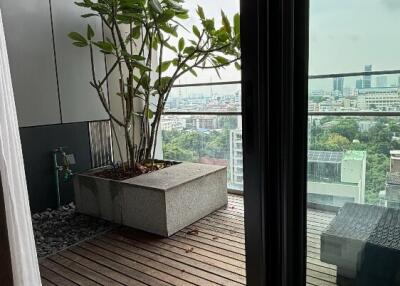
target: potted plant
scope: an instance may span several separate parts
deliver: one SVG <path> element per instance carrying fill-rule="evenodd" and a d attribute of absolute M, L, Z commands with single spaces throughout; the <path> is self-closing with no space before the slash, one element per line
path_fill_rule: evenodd
<path fill-rule="evenodd" d="M 110 118 L 113 134 L 119 129 L 123 129 L 125 144 L 116 141 L 121 163 L 113 166 L 80 174 L 75 177 L 75 190 L 77 207 L 79 211 L 163 235 L 169 235 L 226 203 L 226 168 L 196 164 L 167 162 L 155 160 L 155 152 L 161 117 L 173 85 L 182 76 L 189 73 L 196 77 L 196 71 L 202 69 L 217 71 L 233 63 L 240 70 L 240 17 L 237 13 L 231 21 L 221 10 L 221 25 L 217 27 L 214 19 L 207 18 L 201 6 L 196 9 L 201 25 L 192 27 L 188 38 L 179 35 L 189 32 L 184 22 L 188 17 L 188 10 L 183 8 L 184 0 L 99 0 L 95 2 L 84 0 L 75 4 L 90 10 L 81 17 L 100 17 L 106 37 L 95 34 L 91 26 L 87 25 L 86 33 L 71 32 L 68 36 L 72 39 L 75 46 L 87 49 L 91 60 L 92 86 L 96 91 L 100 101 Z M 121 99 L 122 117 L 117 116 L 111 108 L 104 91 L 106 82 L 116 75 L 120 89 L 116 95 Z M 94 58 L 97 49 L 113 60 L 104 77 L 100 78 L 96 72 Z M 127 152 L 125 158 L 122 153 L 125 145 Z M 135 134 L 135 126 L 140 128 L 139 134 Z"/>

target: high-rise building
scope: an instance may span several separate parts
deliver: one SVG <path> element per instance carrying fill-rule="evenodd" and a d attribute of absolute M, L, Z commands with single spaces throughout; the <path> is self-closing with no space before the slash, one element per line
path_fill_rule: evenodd
<path fill-rule="evenodd" d="M 362 89 L 363 87 L 363 80 L 362 79 L 358 79 L 357 81 L 356 79 L 356 89 Z"/>
<path fill-rule="evenodd" d="M 364 75 L 363 78 L 363 88 L 371 88 L 371 75 Z M 372 70 L 372 65 L 365 65 L 364 70 L 366 72 L 371 72 Z"/>
<path fill-rule="evenodd" d="M 388 85 L 387 80 L 387 76 L 379 76 L 377 77 L 376 78 L 376 87 L 387 87 Z"/>
<path fill-rule="evenodd" d="M 367 155 L 366 151 L 361 151 L 349 150 L 342 152 L 324 151 L 308 150 L 308 166 L 307 171 L 308 181 L 307 185 L 308 191 L 308 202 L 321 205 L 329 205 L 337 207 L 341 207 L 347 202 L 364 203 L 365 195 L 366 161 Z"/>
<path fill-rule="evenodd" d="M 343 93 L 344 79 L 343 77 L 337 77 L 339 78 L 334 78 L 333 81 L 333 91 L 340 91 L 340 93 Z"/>
<path fill-rule="evenodd" d="M 231 188 L 236 189 L 243 189 L 243 158 L 242 135 L 242 129 L 230 130 L 230 147 L 229 180 L 229 184 Z"/>

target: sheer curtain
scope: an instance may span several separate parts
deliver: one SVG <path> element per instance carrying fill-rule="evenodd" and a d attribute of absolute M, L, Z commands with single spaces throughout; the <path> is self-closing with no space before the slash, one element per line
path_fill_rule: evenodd
<path fill-rule="evenodd" d="M 8 59 L 4 34 L 2 18 L 0 10 L 0 167 L 3 186 L 6 213 L 14 282 L 14 286 L 32 286 L 41 285 L 38 263 L 34 241 L 25 175 L 17 118 Z"/>

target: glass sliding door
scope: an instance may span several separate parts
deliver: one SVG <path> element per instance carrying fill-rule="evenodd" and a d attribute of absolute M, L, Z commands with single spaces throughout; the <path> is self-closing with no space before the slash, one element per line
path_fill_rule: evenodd
<path fill-rule="evenodd" d="M 310 25 L 308 115 L 307 200 L 307 283 L 311 285 L 400 285 L 400 58 L 397 51 L 400 47 L 400 37 L 396 36 L 400 20 L 400 5 L 395 1 L 375 1 L 341 0 L 333 2 L 310 0 Z"/>

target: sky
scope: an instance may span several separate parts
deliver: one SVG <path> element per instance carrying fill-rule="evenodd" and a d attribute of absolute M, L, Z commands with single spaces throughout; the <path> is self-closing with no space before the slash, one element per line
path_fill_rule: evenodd
<path fill-rule="evenodd" d="M 309 60 L 309 74 L 319 74 L 363 71 L 364 64 L 372 64 L 374 70 L 400 69 L 400 0 L 310 0 L 310 37 Z"/>
<path fill-rule="evenodd" d="M 207 18 L 214 18 L 215 20 L 216 27 L 221 27 L 221 11 L 222 9 L 231 21 L 231 24 L 234 15 L 239 12 L 239 0 L 188 0 L 184 3 L 183 7 L 189 10 L 190 18 L 182 23 L 191 31 L 194 23 L 199 27 L 201 26 L 196 10 L 198 5 L 202 6 Z M 216 73 L 211 70 L 197 71 L 198 76 L 196 77 L 189 73 L 179 79 L 178 83 L 183 84 L 205 82 L 232 81 L 241 80 L 240 72 L 233 65 L 220 71 L 221 78 L 218 77 Z M 181 29 L 184 33 L 184 37 L 188 39 L 197 39 L 193 35 L 186 33 Z M 172 39 L 170 40 L 177 42 L 177 39 Z M 168 56 L 173 54 L 169 54 Z"/>
<path fill-rule="evenodd" d="M 400 69 L 400 0 L 310 0 L 310 30 L 309 53 L 309 75 L 332 73 L 342 73 L 363 71 L 364 65 L 371 64 L 374 70 Z M 220 24 L 220 12 L 222 8 L 230 19 L 239 11 L 239 0 L 187 0 L 184 6 L 191 11 L 191 19 L 187 20 L 185 25 L 190 29 L 194 23 L 199 24 L 198 17 L 195 11 L 198 4 L 204 8 L 207 16 L 216 18 L 216 23 Z M 240 80 L 240 73 L 232 67 L 221 72 L 222 79 L 218 78 L 215 73 L 205 72 L 200 72 L 197 79 L 190 75 L 180 79 L 180 83 L 217 81 Z M 310 86 L 331 86 L 331 80 L 315 81 Z M 347 82 L 350 86 L 354 84 L 350 78 Z"/>

